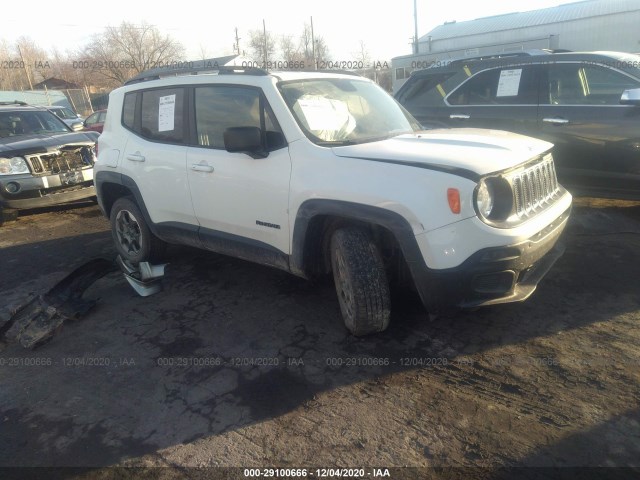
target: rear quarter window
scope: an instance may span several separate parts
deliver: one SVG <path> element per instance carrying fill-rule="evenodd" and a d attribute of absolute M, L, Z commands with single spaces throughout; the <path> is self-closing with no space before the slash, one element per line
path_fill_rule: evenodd
<path fill-rule="evenodd" d="M 447 72 L 430 75 L 420 75 L 408 80 L 407 84 L 398 95 L 398 99 L 403 105 L 412 106 L 434 106 L 441 105 L 447 92 L 443 84 L 456 73 L 452 72 Z"/>
<path fill-rule="evenodd" d="M 135 121 L 135 111 L 137 99 L 137 92 L 133 92 L 125 94 L 123 105 L 122 122 L 124 126 L 134 131 Z"/>

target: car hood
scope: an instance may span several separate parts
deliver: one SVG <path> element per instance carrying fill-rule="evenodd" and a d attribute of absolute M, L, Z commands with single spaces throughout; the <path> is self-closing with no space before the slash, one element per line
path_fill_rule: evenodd
<path fill-rule="evenodd" d="M 518 134 L 496 130 L 459 128 L 461 129 L 439 129 L 406 134 L 380 141 L 348 146 L 333 147 L 333 151 L 338 157 L 356 158 L 387 162 L 453 172 L 466 172 L 480 176 L 514 167 L 550 149 L 553 145 L 547 142 Z"/>
<path fill-rule="evenodd" d="M 6 156 L 9 154 L 13 156 L 42 153 L 56 149 L 61 146 L 72 144 L 91 144 L 97 142 L 98 134 L 94 132 L 71 132 L 53 135 L 45 135 L 41 134 L 33 135 L 25 135 L 0 138 L 0 156 Z"/>

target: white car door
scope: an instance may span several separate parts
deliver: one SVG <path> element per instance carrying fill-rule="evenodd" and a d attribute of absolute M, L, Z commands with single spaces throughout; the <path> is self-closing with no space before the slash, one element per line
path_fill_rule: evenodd
<path fill-rule="evenodd" d="M 214 250 L 223 251 L 230 245 L 240 244 L 254 250 L 270 250 L 277 255 L 289 253 L 289 236 L 288 203 L 291 162 L 288 149 L 278 126 L 260 90 L 252 87 L 220 85 L 207 85 L 194 88 L 195 104 L 195 124 L 198 146 L 187 148 L 187 166 L 189 182 L 196 216 L 201 226 L 200 237 L 205 246 Z M 267 157 L 255 158 L 245 153 L 230 153 L 224 147 L 224 130 L 231 127 L 259 127 L 266 142 Z"/>
<path fill-rule="evenodd" d="M 130 128 L 136 132 L 129 135 L 124 152 L 122 173 L 132 178 L 138 187 L 153 224 L 172 223 L 173 227 L 195 230 L 197 222 L 191 201 L 186 169 L 185 120 L 185 95 L 184 88 L 174 87 L 129 93 L 125 98 L 125 114 L 124 123 L 132 122 Z M 136 95 L 141 95 L 141 118 L 135 119 L 131 115 L 127 121 L 127 112 L 132 112 L 131 103 L 136 101 Z"/>

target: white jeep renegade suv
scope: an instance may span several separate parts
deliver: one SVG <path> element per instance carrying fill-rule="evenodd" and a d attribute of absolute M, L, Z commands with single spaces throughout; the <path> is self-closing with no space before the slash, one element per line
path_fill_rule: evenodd
<path fill-rule="evenodd" d="M 118 254 L 133 264 L 157 257 L 165 242 L 190 245 L 276 267 L 308 279 L 332 272 L 344 321 L 351 333 L 361 335 L 385 330 L 390 318 L 390 283 L 415 287 L 428 311 L 435 314 L 451 307 L 463 308 L 524 300 L 532 294 L 537 284 L 563 251 L 556 243 L 570 214 L 571 196 L 557 183 L 550 143 L 500 131 L 457 129 L 421 131 L 417 122 L 385 92 L 369 80 L 349 74 L 310 72 L 272 72 L 222 67 L 214 73 L 175 71 L 144 73 L 110 94 L 108 113 L 99 145 L 95 179 L 99 204 L 110 221 Z"/>

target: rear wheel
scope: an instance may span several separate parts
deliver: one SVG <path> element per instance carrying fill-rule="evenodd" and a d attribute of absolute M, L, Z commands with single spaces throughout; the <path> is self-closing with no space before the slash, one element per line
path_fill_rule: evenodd
<path fill-rule="evenodd" d="M 164 251 L 165 244 L 151 232 L 137 204 L 129 197 L 117 199 L 112 208 L 110 216 L 112 235 L 117 250 L 124 260 L 126 260 L 134 265 L 144 261 L 152 261 L 158 259 Z"/>
<path fill-rule="evenodd" d="M 330 247 L 333 275 L 341 311 L 345 325 L 352 334 L 359 336 L 383 331 L 388 327 L 390 316 L 390 299 L 389 286 L 382 258 L 378 248 L 365 230 L 353 227 L 337 229 L 333 234 Z"/>

